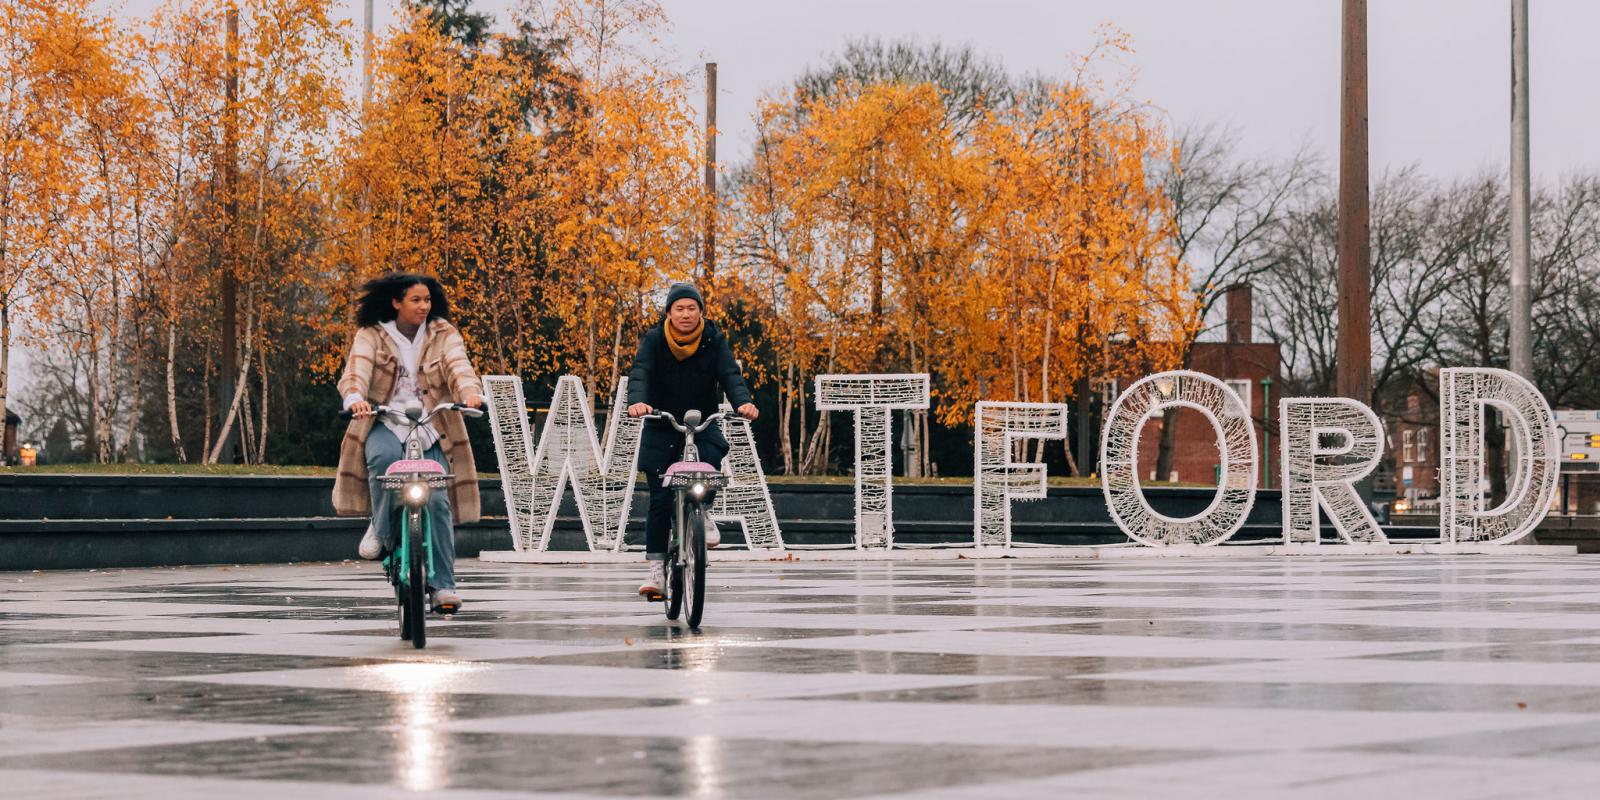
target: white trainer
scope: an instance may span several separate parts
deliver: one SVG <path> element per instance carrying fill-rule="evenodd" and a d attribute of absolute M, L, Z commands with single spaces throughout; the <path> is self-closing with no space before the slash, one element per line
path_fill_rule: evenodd
<path fill-rule="evenodd" d="M 358 554 L 362 559 L 373 560 L 380 558 L 382 547 L 374 523 L 370 523 L 358 547 Z"/>
<path fill-rule="evenodd" d="M 641 584 L 637 593 L 652 602 L 660 601 L 664 599 L 661 587 L 665 585 L 665 561 L 653 560 L 649 562 L 649 575 L 645 582 Z"/>
<path fill-rule="evenodd" d="M 708 549 L 717 548 L 721 542 L 720 530 L 711 516 L 709 512 L 704 514 L 704 527 L 705 545 Z"/>
<path fill-rule="evenodd" d="M 451 614 L 458 612 L 463 604 L 461 597 L 454 589 L 437 589 L 432 593 L 431 606 L 434 613 Z"/>

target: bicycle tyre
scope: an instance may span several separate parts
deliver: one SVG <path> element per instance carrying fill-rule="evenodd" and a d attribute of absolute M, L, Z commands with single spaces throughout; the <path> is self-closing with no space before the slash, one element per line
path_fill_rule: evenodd
<path fill-rule="evenodd" d="M 408 575 L 407 598 L 408 615 L 411 621 L 411 641 L 415 649 L 423 649 L 426 645 L 426 631 L 427 595 L 424 532 L 426 523 L 423 511 L 412 511 L 410 515 L 411 524 L 407 526 L 408 543 L 407 571 Z"/>
<path fill-rule="evenodd" d="M 691 511 L 691 521 L 688 526 L 689 540 L 685 544 L 684 566 L 680 571 L 681 580 L 683 581 L 686 611 L 686 622 L 689 628 L 694 629 L 698 628 L 702 617 L 705 598 L 706 557 L 705 544 L 704 517 L 697 503 Z"/>
<path fill-rule="evenodd" d="M 683 517 L 684 499 L 681 492 L 677 492 L 674 499 L 674 510 L 664 566 L 664 584 L 662 588 L 664 595 L 664 608 L 666 619 L 674 621 L 678 619 L 682 608 L 683 590 L 682 569 L 679 563 L 679 549 L 682 538 L 681 524 Z"/>
<path fill-rule="evenodd" d="M 409 520 L 407 514 L 395 513 L 392 520 L 399 525 L 400 534 L 397 538 L 396 548 L 386 554 L 383 562 L 386 575 L 393 589 L 399 623 L 399 635 L 401 640 L 407 641 L 411 640 L 411 623 L 406 590 L 406 565 L 403 560 L 407 537 L 406 533 Z"/>
<path fill-rule="evenodd" d="M 665 615 L 668 620 L 678 620 L 683 604 L 683 571 L 677 560 L 677 548 L 670 548 L 665 563 L 664 597 Z"/>
<path fill-rule="evenodd" d="M 411 637 L 409 614 L 404 586 L 396 580 L 393 585 L 396 606 L 398 610 L 399 626 L 399 635 L 401 640 L 409 641 Z"/>

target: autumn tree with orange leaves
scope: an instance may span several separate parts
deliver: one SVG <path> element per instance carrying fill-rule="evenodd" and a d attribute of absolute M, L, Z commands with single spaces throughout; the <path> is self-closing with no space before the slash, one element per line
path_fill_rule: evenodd
<path fill-rule="evenodd" d="M 1170 246 L 1172 211 L 1151 170 L 1174 156 L 1160 124 L 1120 92 L 1087 78 L 1093 56 L 1068 80 L 1019 83 L 965 51 L 865 44 L 761 103 L 752 159 L 730 171 L 725 205 L 712 210 L 700 179 L 702 136 L 691 79 L 658 51 L 668 21 L 655 0 L 567 0 L 523 7 L 503 30 L 426 3 L 405 3 L 400 22 L 378 40 L 370 103 L 354 102 L 349 26 L 332 19 L 333 0 L 175 0 L 127 34 L 105 18 L 33 0 L 8 1 L 0 50 L 11 69 L 0 136 L 0 310 L 26 297 L 32 341 L 58 343 L 43 359 L 93 458 L 220 459 L 231 431 L 245 462 L 332 459 L 334 438 L 310 422 L 334 400 L 327 385 L 349 345 L 351 300 L 362 281 L 392 269 L 434 274 L 445 283 L 472 355 L 485 371 L 519 375 L 536 388 L 577 373 L 601 405 L 620 380 L 640 331 L 659 318 L 659 293 L 670 280 L 696 278 L 708 215 L 729 247 L 709 292 L 758 391 L 775 398 L 779 469 L 794 474 L 829 470 L 837 448 L 830 417 L 812 411 L 808 387 L 819 372 L 930 372 L 937 407 L 910 416 L 909 473 L 932 471 L 931 439 L 960 431 L 978 399 L 1082 402 L 1098 381 L 1170 365 L 1196 322 L 1186 269 Z M 221 278 L 230 273 L 239 286 L 236 374 L 223 376 Z M 238 45 L 230 53 L 221 20 L 225 9 L 238 9 Z M 228 62 L 239 74 L 237 94 L 227 89 Z"/>
<path fill-rule="evenodd" d="M 640 56 L 636 48 L 666 22 L 656 2 L 575 0 L 552 5 L 544 16 L 520 18 L 514 32 L 466 42 L 446 35 L 429 14 L 413 13 L 379 51 L 373 101 L 344 161 L 336 258 L 348 287 L 383 271 L 402 269 L 438 275 L 450 289 L 467 341 L 488 367 L 537 380 L 561 371 L 581 374 L 592 394 L 603 396 L 615 386 L 640 328 L 651 315 L 651 295 L 670 277 L 685 277 L 695 262 L 694 237 L 703 199 L 694 177 L 695 143 L 699 136 L 683 76 Z M 325 366 L 343 355 L 330 348 Z"/>
<path fill-rule="evenodd" d="M 786 470 L 807 471 L 824 467 L 830 417 L 808 426 L 804 398 L 809 375 L 835 371 L 931 372 L 940 423 L 961 424 L 978 400 L 1083 401 L 1093 381 L 1171 365 L 1195 320 L 1185 269 L 1170 247 L 1171 209 L 1151 176 L 1151 165 L 1171 156 L 1160 127 L 1145 112 L 1087 83 L 1037 84 L 989 98 L 895 75 L 866 83 L 846 78 L 825 90 L 772 99 L 759 112 L 754 162 L 741 173 L 735 235 L 743 277 L 769 303 L 781 361 L 770 370 L 778 383 L 781 451 Z M 926 470 L 930 421 L 912 414 L 913 437 Z"/>

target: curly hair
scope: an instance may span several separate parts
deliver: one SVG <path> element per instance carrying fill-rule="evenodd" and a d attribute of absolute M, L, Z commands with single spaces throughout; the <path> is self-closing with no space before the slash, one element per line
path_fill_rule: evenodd
<path fill-rule="evenodd" d="M 358 326 L 367 327 L 396 319 L 397 313 L 394 303 L 403 299 L 407 291 L 412 287 L 419 284 L 427 287 L 431 298 L 431 307 L 428 319 L 449 319 L 450 307 L 443 288 L 437 279 L 430 276 L 400 272 L 391 272 L 363 284 L 356 306 L 356 317 Z"/>

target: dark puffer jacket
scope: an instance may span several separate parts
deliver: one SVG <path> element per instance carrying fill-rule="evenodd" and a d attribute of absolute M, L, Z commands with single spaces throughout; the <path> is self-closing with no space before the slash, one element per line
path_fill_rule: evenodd
<path fill-rule="evenodd" d="M 670 352 L 662 321 L 652 326 L 642 336 L 629 373 L 627 404 L 646 403 L 656 410 L 667 411 L 681 420 L 688 409 L 696 409 L 706 416 L 716 412 L 724 392 L 734 409 L 752 401 L 752 394 L 734 357 L 727 338 L 712 321 L 706 320 L 701 342 L 695 353 L 681 362 Z M 646 431 L 664 426 L 650 425 Z"/>

